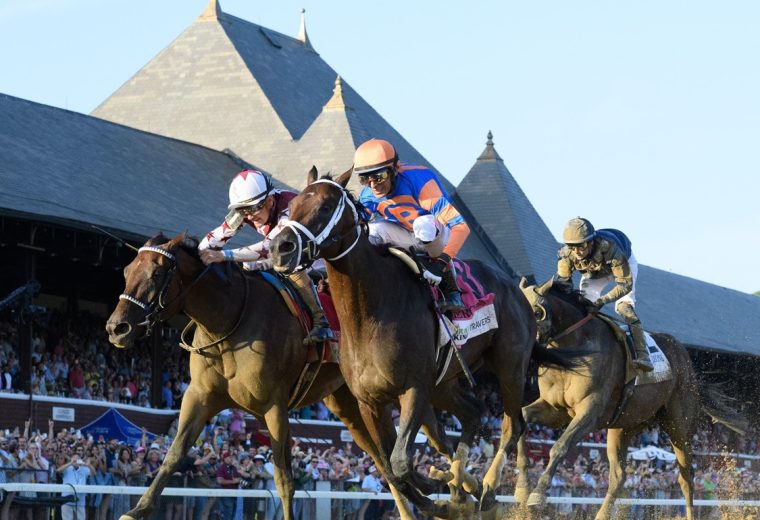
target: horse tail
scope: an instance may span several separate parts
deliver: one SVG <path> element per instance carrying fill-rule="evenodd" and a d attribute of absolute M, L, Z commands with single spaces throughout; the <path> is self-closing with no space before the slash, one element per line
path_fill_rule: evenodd
<path fill-rule="evenodd" d="M 748 427 L 748 420 L 745 415 L 732 406 L 732 402 L 737 400 L 722 392 L 718 383 L 708 383 L 700 380 L 700 399 L 703 411 L 711 417 L 712 421 L 721 423 L 732 430 L 744 436 Z"/>
<path fill-rule="evenodd" d="M 550 349 L 541 345 L 535 341 L 531 354 L 531 360 L 538 365 L 543 367 L 552 368 L 574 372 L 578 372 L 580 369 L 588 366 L 587 356 L 591 353 L 587 350 L 565 349 Z"/>

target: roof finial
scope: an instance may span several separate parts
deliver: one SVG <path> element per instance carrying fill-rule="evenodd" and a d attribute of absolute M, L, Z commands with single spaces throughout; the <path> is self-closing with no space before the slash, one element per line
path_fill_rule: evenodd
<path fill-rule="evenodd" d="M 301 11 L 300 27 L 299 34 L 297 39 L 302 42 L 307 49 L 314 50 L 310 42 L 306 28 L 305 19 L 305 8 L 302 8 Z"/>
<path fill-rule="evenodd" d="M 343 94 L 342 78 L 338 75 L 335 81 L 335 86 L 333 91 L 333 95 L 324 107 L 323 110 L 351 110 L 351 108 L 346 104 L 344 99 Z"/>
<path fill-rule="evenodd" d="M 493 134 L 489 129 L 487 136 L 486 147 L 477 160 L 502 160 L 498 153 L 494 147 L 493 138 Z"/>
<path fill-rule="evenodd" d="M 211 19 L 215 20 L 220 18 L 222 14 L 221 7 L 218 0 L 210 0 L 205 10 L 200 17 L 204 19 Z"/>

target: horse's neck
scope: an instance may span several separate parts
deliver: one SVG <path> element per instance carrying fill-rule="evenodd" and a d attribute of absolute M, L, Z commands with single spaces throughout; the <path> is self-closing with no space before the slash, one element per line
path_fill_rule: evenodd
<path fill-rule="evenodd" d="M 342 328 L 358 326 L 367 318 L 372 318 L 380 314 L 387 315 L 390 301 L 395 301 L 400 309 L 402 304 L 408 304 L 409 288 L 403 286 L 401 281 L 392 279 L 396 272 L 386 258 L 382 257 L 366 238 L 362 237 L 357 245 L 351 253 L 337 261 L 327 263 L 329 282 Z M 398 292 L 398 298 L 394 297 Z"/>
<path fill-rule="evenodd" d="M 561 333 L 578 322 L 586 316 L 573 305 L 556 296 L 553 296 L 552 311 L 552 334 L 555 335 Z"/>
<path fill-rule="evenodd" d="M 180 274 L 182 281 L 182 290 L 187 291 L 184 297 L 184 303 L 182 310 L 187 316 L 210 332 L 223 332 L 229 329 L 242 311 L 245 295 L 245 284 L 248 283 L 240 273 L 232 272 L 227 273 L 228 281 L 221 280 L 218 274 L 211 269 L 206 272 L 199 280 L 198 277 L 203 271 L 199 269 Z"/>

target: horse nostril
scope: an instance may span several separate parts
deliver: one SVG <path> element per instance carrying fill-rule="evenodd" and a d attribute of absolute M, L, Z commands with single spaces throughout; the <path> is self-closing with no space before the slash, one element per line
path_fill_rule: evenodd
<path fill-rule="evenodd" d="M 122 322 L 113 327 L 112 328 L 112 332 L 116 337 L 127 335 L 131 330 L 131 326 L 125 322 Z"/>
<path fill-rule="evenodd" d="M 277 249 L 280 254 L 289 254 L 294 253 L 296 248 L 295 243 L 288 241 L 283 241 L 278 245 Z"/>

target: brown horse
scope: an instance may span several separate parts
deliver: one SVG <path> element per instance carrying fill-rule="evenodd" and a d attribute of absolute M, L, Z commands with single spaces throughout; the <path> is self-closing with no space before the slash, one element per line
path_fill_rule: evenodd
<path fill-rule="evenodd" d="M 293 519 L 292 501 L 294 492 L 289 443 L 288 400 L 307 361 L 307 350 L 302 343 L 305 331 L 276 290 L 259 275 L 245 275 L 241 269 L 215 267 L 206 273 L 197 253 L 197 241 L 181 235 L 169 240 L 160 235 L 147 242 L 130 265 L 125 268 L 126 289 L 106 325 L 110 341 L 118 347 L 129 347 L 155 323 L 182 311 L 198 325 L 194 336 L 190 361 L 191 381 L 182 400 L 177 434 L 155 479 L 135 508 L 123 516 L 122 520 L 143 518 L 149 515 L 168 479 L 200 434 L 206 422 L 224 408 L 240 408 L 249 411 L 266 424 L 271 436 L 276 486 L 283 503 L 284 519 Z M 336 364 L 326 364 L 321 368 L 313 385 L 301 402 L 307 404 L 323 399 L 332 412 L 345 423 L 359 446 L 377 460 L 377 452 L 362 422 L 356 401 L 345 386 L 342 376 Z M 396 497 L 404 518 L 412 518 L 411 513 Z"/>
<path fill-rule="evenodd" d="M 518 467 L 520 471 L 515 494 L 518 502 L 532 506 L 545 504 L 547 490 L 556 469 L 572 447 L 591 431 L 607 427 L 607 454 L 610 468 L 609 487 L 604 501 L 596 516 L 597 520 L 611 518 L 613 504 L 624 484 L 627 449 L 631 438 L 646 425 L 657 420 L 670 438 L 679 469 L 679 483 L 686 501 L 687 519 L 693 519 L 693 498 L 692 439 L 703 410 L 717 420 L 738 431 L 743 428 L 743 419 L 723 403 L 719 394 L 712 391 L 700 393 L 697 378 L 686 349 L 672 336 L 658 333 L 652 336 L 670 363 L 672 379 L 636 386 L 621 414 L 616 413 L 626 377 L 626 355 L 610 325 L 598 317 L 589 317 L 586 311 L 588 303 L 577 291 L 569 295 L 553 285 L 553 279 L 539 287 L 528 285 L 523 278 L 520 287 L 533 308 L 538 324 L 539 343 L 548 343 L 555 349 L 581 348 L 589 353 L 586 367 L 576 373 L 548 368 L 539 373 L 540 398 L 522 410 L 526 421 L 556 428 L 567 428 L 550 450 L 550 459 L 535 488 L 528 497 L 529 485 L 526 473 L 528 462 L 524 436 L 518 444 Z"/>
<path fill-rule="evenodd" d="M 411 464 L 412 439 L 432 414 L 431 405 L 451 411 L 462 421 L 463 431 L 453 467 L 465 457 L 479 423 L 480 407 L 466 406 L 466 399 L 453 398 L 449 388 L 436 387 L 436 349 L 438 330 L 429 286 L 415 277 L 408 268 L 385 250 L 371 245 L 358 216 L 362 210 L 345 188 L 351 176 L 350 170 L 333 181 L 329 177 L 318 180 L 313 167 L 307 178 L 308 185 L 290 204 L 291 227 L 285 228 L 272 242 L 271 251 L 276 270 L 288 272 L 319 257 L 326 259 L 328 276 L 341 326 L 341 368 L 351 392 L 358 398 L 361 414 L 381 454 L 383 472 L 386 478 L 425 513 L 443 517 L 449 513 L 447 504 L 435 504 L 418 492 L 418 477 Z M 502 443 L 494 462 L 483 482 L 481 509 L 491 508 L 506 453 L 521 434 L 525 425 L 521 413 L 525 372 L 532 356 L 570 367 L 569 357 L 558 356 L 545 349 L 534 350 L 536 327 L 530 309 L 515 282 L 502 273 L 474 260 L 469 267 L 487 292 L 496 292 L 495 310 L 499 328 L 469 340 L 462 352 L 468 364 L 484 364 L 498 375 L 503 404 Z M 391 418 L 390 407 L 397 403 L 400 409 L 398 436 Z M 462 369 L 452 364 L 443 381 L 456 381 Z"/>

